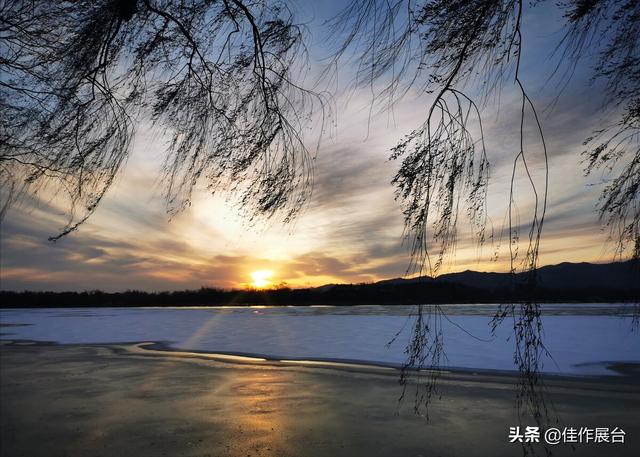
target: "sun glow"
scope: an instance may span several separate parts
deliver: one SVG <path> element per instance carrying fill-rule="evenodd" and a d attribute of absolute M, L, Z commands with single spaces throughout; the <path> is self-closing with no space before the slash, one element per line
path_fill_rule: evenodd
<path fill-rule="evenodd" d="M 256 288 L 265 288 L 271 285 L 273 283 L 269 280 L 273 275 L 273 270 L 259 270 L 251 273 L 252 282 L 251 285 Z"/>

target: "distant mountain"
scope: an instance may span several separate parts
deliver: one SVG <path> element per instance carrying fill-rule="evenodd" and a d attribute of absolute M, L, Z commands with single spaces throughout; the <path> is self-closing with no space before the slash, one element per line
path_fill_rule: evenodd
<path fill-rule="evenodd" d="M 556 265 L 545 266 L 538 269 L 537 273 L 538 287 L 542 289 L 557 290 L 587 290 L 592 289 L 623 290 L 640 288 L 640 262 L 632 260 L 604 264 L 580 263 L 571 263 L 567 262 Z M 439 283 L 453 283 L 489 291 L 495 291 L 509 289 L 522 284 L 524 280 L 524 273 L 519 273 L 514 276 L 508 273 L 484 272 L 466 270 L 466 271 L 441 275 L 435 278 L 424 276 L 408 279 L 398 278 L 380 281 L 375 284 L 382 284 Z"/>
<path fill-rule="evenodd" d="M 633 286 L 640 287 L 640 261 L 627 261 L 604 264 L 576 263 L 564 263 L 543 267 L 538 270 L 538 276 L 541 287 L 552 289 L 583 289 L 596 288 L 625 289 Z"/>
<path fill-rule="evenodd" d="M 540 302 L 595 302 L 640 301 L 640 264 L 637 260 L 606 264 L 570 263 L 541 267 L 538 271 L 538 282 L 533 289 L 526 284 L 524 274 L 517 274 L 468 271 L 448 274 L 432 278 L 427 276 L 409 279 L 397 278 L 369 284 L 329 284 L 314 288 L 298 289 L 282 288 L 267 290 L 226 290 L 215 288 L 167 292 L 153 292 L 131 291 L 116 293 L 107 293 L 99 291 L 81 292 L 22 292 L 0 291 L 0 307 L 160 306 L 223 305 L 227 304 L 296 305 L 420 304 L 429 303 L 494 303 L 533 300 Z"/>

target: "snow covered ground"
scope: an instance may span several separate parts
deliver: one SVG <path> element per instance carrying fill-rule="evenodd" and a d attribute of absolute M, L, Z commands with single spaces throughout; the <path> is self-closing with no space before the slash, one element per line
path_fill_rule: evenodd
<path fill-rule="evenodd" d="M 326 359 L 342 359 L 393 364 L 400 364 L 405 360 L 404 349 L 411 336 L 416 307 L 365 306 L 361 307 L 308 307 L 154 308 L 84 308 L 0 310 L 0 337 L 4 339 L 27 339 L 65 343 L 101 343 L 163 341 L 181 349 L 266 355 L 281 358 Z M 574 374 L 611 374 L 602 362 L 640 362 L 640 332 L 632 330 L 631 310 L 617 305 L 555 305 L 543 305 L 544 341 L 553 358 L 544 360 L 544 372 Z M 448 305 L 441 308 L 448 317 L 441 319 L 445 343 L 446 367 L 513 370 L 513 332 L 510 321 L 505 321 L 492 336 L 489 325 L 496 305 Z M 387 345 L 399 331 L 398 337 L 391 345 Z"/>

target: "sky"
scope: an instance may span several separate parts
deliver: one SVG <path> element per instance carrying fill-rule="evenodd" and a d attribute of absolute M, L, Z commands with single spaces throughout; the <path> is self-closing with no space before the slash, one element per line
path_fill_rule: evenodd
<path fill-rule="evenodd" d="M 315 161 L 313 195 L 294 223 L 284 224 L 275 219 L 251 223 L 242 217 L 230 194 L 209 195 L 203 182 L 196 189 L 191 207 L 170 219 L 161 198 L 162 184 L 158 178 L 167 140 L 141 120 L 129 158 L 122 172 L 93 216 L 77 231 L 54 243 L 47 240 L 64 226 L 64 214 L 55 198 L 44 193 L 36 201 L 27 198 L 12 207 L 0 224 L 0 288 L 7 290 L 169 290 L 212 286 L 228 288 L 282 284 L 299 287 L 336 283 L 369 282 L 406 275 L 411 258 L 404 240 L 402 205 L 395 198 L 391 182 L 400 162 L 389 160 L 390 148 L 424 120 L 431 97 L 412 90 L 388 112 L 371 112 L 371 88 L 352 88 L 353 62 L 346 60 L 338 67 L 339 83 L 335 88 L 333 128 L 324 136 Z M 610 123 L 615 113 L 603 109 L 599 85 L 590 83 L 589 61 L 579 65 L 569 84 L 562 91 L 557 80 L 548 80 L 559 60 L 552 52 L 562 35 L 560 16 L 550 8 L 539 7 L 525 11 L 523 33 L 522 78 L 539 110 L 549 155 L 549 200 L 541 247 L 540 265 L 568 262 L 612 262 L 613 250 L 595 208 L 607 176 L 597 175 L 585 177 L 580 157 L 584 139 L 604 123 Z M 489 231 L 495 235 L 480 247 L 470 235 L 466 218 L 461 213 L 457 246 L 445 262 L 439 273 L 467 270 L 508 271 L 509 259 L 505 225 L 511 169 L 518 142 L 520 98 L 515 86 L 507 83 L 497 98 L 482 107 L 483 126 L 491 171 L 488 193 Z M 318 72 L 330 51 L 325 44 L 332 41 L 324 22 L 339 10 L 340 2 L 299 2 L 297 12 L 309 28 L 311 73 Z M 545 174 L 538 139 L 528 118 L 525 137 L 535 181 L 540 185 Z M 516 180 L 516 200 L 523 228 L 528 222 L 534 201 L 520 170 Z"/>

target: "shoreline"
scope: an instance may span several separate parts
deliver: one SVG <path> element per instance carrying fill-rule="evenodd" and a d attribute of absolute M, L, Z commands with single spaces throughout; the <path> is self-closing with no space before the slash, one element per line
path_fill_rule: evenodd
<path fill-rule="evenodd" d="M 340 369 L 361 372 L 381 372 L 399 374 L 402 368 L 402 364 L 396 364 L 373 361 L 333 358 L 295 358 L 275 356 L 261 353 L 224 352 L 185 349 L 173 346 L 165 342 L 141 342 L 133 344 L 139 354 L 146 355 L 168 356 L 169 355 L 190 358 L 202 358 L 233 363 L 262 363 L 280 366 L 299 366 L 319 368 Z M 619 380 L 624 382 L 624 378 L 640 383 L 640 362 L 618 361 L 601 361 L 590 363 L 590 365 L 605 365 L 613 374 L 568 374 L 548 372 L 540 373 L 539 377 L 544 379 L 551 380 L 569 381 L 582 379 L 587 380 Z M 490 377 L 520 378 L 520 373 L 515 370 L 504 370 L 448 366 L 439 368 L 425 367 L 419 369 L 410 368 L 406 371 L 428 373 L 437 372 L 441 375 L 476 375 Z"/>
<path fill-rule="evenodd" d="M 0 305 L 0 310 L 64 309 L 111 308 L 150 308 L 167 309 L 234 308 L 268 308 L 307 307 L 311 308 L 334 307 L 340 308 L 377 306 L 386 307 L 445 306 L 468 305 L 496 306 L 513 304 L 519 305 L 531 302 L 531 300 L 506 300 L 477 300 L 432 302 L 428 303 L 410 302 L 403 303 L 393 302 L 382 303 L 376 302 L 369 302 L 353 303 L 353 301 L 332 303 L 328 302 L 304 303 L 297 302 L 270 304 L 262 302 L 248 302 L 231 305 L 222 303 L 202 304 L 164 304 L 160 303 L 150 304 L 129 304 L 103 303 L 72 305 L 49 304 L 43 305 Z M 534 300 L 537 305 L 579 305 L 583 304 L 590 305 L 617 305 L 640 306 L 639 298 L 596 298 L 592 299 L 580 298 L 573 300 L 565 298 L 557 299 Z M 11 291 L 3 291 L 11 293 L 22 293 Z M 67 292 L 58 292 L 62 294 Z"/>
<path fill-rule="evenodd" d="M 104 342 L 88 343 L 61 343 L 53 341 L 46 341 L 0 338 L 0 347 L 68 347 L 77 348 L 86 347 L 107 348 L 121 354 L 152 358 L 175 358 L 185 360 L 191 359 L 233 364 L 278 367 L 297 367 L 313 369 L 346 371 L 355 373 L 400 376 L 402 365 L 381 362 L 330 358 L 289 358 L 256 353 L 230 352 L 218 352 L 199 350 L 189 350 L 175 346 L 163 341 Z M 625 391 L 640 392 L 640 362 L 618 361 L 602 361 L 589 363 L 608 367 L 612 374 L 570 374 L 542 372 L 536 377 L 548 384 L 602 384 L 628 387 Z M 412 368 L 405 370 L 411 375 L 436 373 L 438 379 L 447 380 L 483 382 L 488 379 L 500 379 L 509 384 L 520 382 L 521 376 L 517 370 L 506 370 L 458 367 L 443 367 L 436 369 L 426 367 L 419 369 Z"/>

